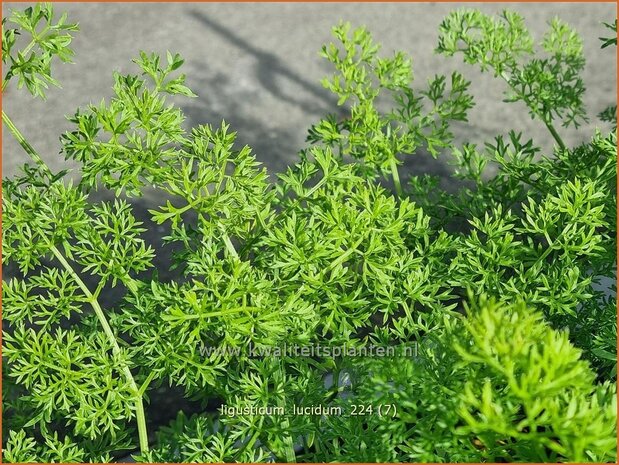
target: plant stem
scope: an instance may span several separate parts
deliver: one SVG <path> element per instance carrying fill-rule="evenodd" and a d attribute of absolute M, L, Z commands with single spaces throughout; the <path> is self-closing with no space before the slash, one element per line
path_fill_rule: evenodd
<path fill-rule="evenodd" d="M 551 123 L 549 122 L 544 121 L 547 128 L 550 132 L 561 149 L 563 150 L 567 147 L 563 141 L 558 133 Z"/>
<path fill-rule="evenodd" d="M 551 122 L 547 121 L 541 116 L 534 112 L 534 114 L 540 118 L 545 124 L 547 128 L 561 149 L 567 148 L 565 144 Z M 500 75 L 507 84 L 513 89 L 511 82 L 510 77 L 507 73 L 503 72 Z"/>
<path fill-rule="evenodd" d="M 152 381 L 156 375 L 156 371 L 151 371 L 147 378 L 143 383 L 139 391 L 141 397 L 144 393 L 145 393 L 149 386 Z"/>
<path fill-rule="evenodd" d="M 308 198 L 325 184 L 327 180 L 328 179 L 326 175 L 325 175 L 319 182 L 308 191 L 301 197 L 298 197 L 296 200 L 297 202 Z"/>
<path fill-rule="evenodd" d="M 2 119 L 5 124 L 9 129 L 17 141 L 33 160 L 35 163 L 45 170 L 48 174 L 52 174 L 49 168 L 38 153 L 26 139 L 14 124 L 7 114 L 2 110 Z"/>
<path fill-rule="evenodd" d="M 285 453 L 287 463 L 297 463 L 296 457 L 296 453 L 294 448 L 294 444 L 291 437 L 288 433 L 284 438 L 285 448 Z M 288 428 L 290 424 L 289 420 L 287 418 L 282 424 L 283 428 Z"/>
<path fill-rule="evenodd" d="M 76 282 L 88 300 L 102 326 L 105 333 L 112 347 L 112 353 L 120 358 L 121 350 L 119 345 L 100 304 L 73 268 L 58 249 L 57 247 L 52 245 L 51 250 L 54 255 L 65 269 L 72 277 Z M 148 439 L 143 401 L 140 391 L 127 364 L 123 364 L 122 371 L 135 395 L 135 407 L 141 453 L 146 453 L 149 449 Z"/>
<path fill-rule="evenodd" d="M 51 250 L 54 255 L 62 265 L 71 275 L 83 292 L 87 298 L 102 326 L 105 334 L 111 344 L 114 355 L 120 356 L 121 350 L 112 330 L 96 297 L 90 291 L 56 246 L 51 245 Z M 145 415 L 141 394 L 139 389 L 128 366 L 124 364 L 122 371 L 136 395 L 135 403 L 136 417 L 138 425 L 138 432 L 141 452 L 146 453 L 149 449 Z M 2 110 L 2 119 L 17 141 L 33 160 L 38 165 L 48 174 L 52 177 L 52 172 L 38 153 L 20 132 L 6 113 Z"/>
<path fill-rule="evenodd" d="M 398 169 L 396 161 L 395 156 L 391 158 L 390 163 L 391 172 L 395 187 L 398 197 L 402 197 L 403 193 L 400 180 L 399 175 Z"/>
<path fill-rule="evenodd" d="M 33 33 L 33 38 L 24 50 L 21 52 L 24 57 L 29 53 L 37 42 L 40 34 L 41 35 L 43 35 L 49 29 L 49 25 L 38 35 L 34 34 Z"/>
<path fill-rule="evenodd" d="M 229 236 L 226 231 L 224 226 L 220 223 L 218 223 L 218 226 L 222 234 L 222 238 L 226 247 L 228 251 L 236 260 L 240 260 L 239 256 Z"/>
<path fill-rule="evenodd" d="M 349 248 L 341 255 L 328 266 L 325 271 L 327 272 L 332 270 L 343 263 L 344 263 L 347 258 L 355 252 L 357 251 L 357 247 L 362 243 L 365 238 L 363 235 L 353 246 Z"/>
<path fill-rule="evenodd" d="M 175 320 L 190 320 L 219 317 L 234 314 L 245 312 L 258 311 L 264 310 L 262 308 L 249 306 L 242 307 L 237 307 L 221 311 L 197 314 L 183 314 L 182 316 L 170 315 L 163 315 L 164 320 L 170 321 Z"/>

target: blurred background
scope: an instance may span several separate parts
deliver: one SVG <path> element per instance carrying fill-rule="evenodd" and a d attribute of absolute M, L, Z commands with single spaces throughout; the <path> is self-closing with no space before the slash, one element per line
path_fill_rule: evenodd
<path fill-rule="evenodd" d="M 461 57 L 448 58 L 434 54 L 440 21 L 454 8 L 475 7 L 489 13 L 510 9 L 520 12 L 535 39 L 541 39 L 548 21 L 555 15 L 567 22 L 583 36 L 587 62 L 584 79 L 587 88 L 586 106 L 592 121 L 578 130 L 561 130 L 561 135 L 569 145 L 588 139 L 599 122 L 595 115 L 616 101 L 616 61 L 613 49 L 600 50 L 599 37 L 610 35 L 601 22 L 612 22 L 616 15 L 615 3 L 514 3 L 492 4 L 457 3 L 59 3 L 54 4 L 58 13 L 68 11 L 69 19 L 81 25 L 73 44 L 76 54 L 72 65 L 59 64 L 52 70 L 64 89 L 50 89 L 47 102 L 33 99 L 26 91 L 18 91 L 12 81 L 3 97 L 3 108 L 47 162 L 56 169 L 66 165 L 60 153 L 59 135 L 71 127 L 65 118 L 78 108 L 111 96 L 112 72 L 134 73 L 138 70 L 131 60 L 142 50 L 163 53 L 167 50 L 180 53 L 186 60 L 183 70 L 187 75 L 187 84 L 199 97 L 195 99 L 180 98 L 176 100 L 187 115 L 187 127 L 205 123 L 217 125 L 224 118 L 238 134 L 238 143 L 250 145 L 272 175 L 295 161 L 297 152 L 304 147 L 308 128 L 322 116 L 338 112 L 337 99 L 321 86 L 320 79 L 332 72 L 330 65 L 317 54 L 322 45 L 331 40 L 330 29 L 341 20 L 368 27 L 385 55 L 401 49 L 413 57 L 414 88 L 424 88 L 429 77 L 458 70 L 473 82 L 471 90 L 477 104 L 470 114 L 470 122 L 454 126 L 457 141 L 481 143 L 513 129 L 524 132 L 547 151 L 552 149 L 552 142 L 542 124 L 531 120 L 524 105 L 502 103 L 505 83 L 462 63 Z M 4 176 L 11 176 L 28 158 L 6 130 L 2 142 Z M 421 153 L 408 159 L 404 171 L 445 173 L 444 160 L 435 161 Z M 3 3 L 3 16 L 12 8 L 24 8 L 26 4 Z"/>

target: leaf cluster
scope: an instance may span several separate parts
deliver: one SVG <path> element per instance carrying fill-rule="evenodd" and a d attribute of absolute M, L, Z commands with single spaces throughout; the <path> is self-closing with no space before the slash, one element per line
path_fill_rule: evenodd
<path fill-rule="evenodd" d="M 495 76 L 503 78 L 511 90 L 506 96 L 506 102 L 521 101 L 526 104 L 532 117 L 537 118 L 549 126 L 555 118 L 561 120 L 564 126 L 577 125 L 587 120 L 582 98 L 585 88 L 580 74 L 585 64 L 582 41 L 579 35 L 565 23 L 555 17 L 549 24 L 549 28 L 540 43 L 543 53 L 536 53 L 533 40 L 520 15 L 514 12 L 504 11 L 498 18 L 473 10 L 458 10 L 448 15 L 439 27 L 440 34 L 437 52 L 449 56 L 461 53 L 466 63 L 478 65 L 482 71 L 492 70 Z"/>
<path fill-rule="evenodd" d="M 333 36 L 341 42 L 340 47 L 332 43 L 323 47 L 321 55 L 334 65 L 336 72 L 333 76 L 322 81 L 323 86 L 338 96 L 338 105 L 349 103 L 350 114 L 339 122 L 335 116 L 329 115 L 310 129 L 308 139 L 312 144 L 321 143 L 332 148 L 339 158 L 350 156 L 360 162 L 360 168 L 365 176 L 377 174 L 392 174 L 397 190 L 400 186 L 396 167 L 402 163 L 401 156 L 412 155 L 422 147 L 435 157 L 444 149 L 450 146 L 453 136 L 449 129 L 450 121 L 467 121 L 467 112 L 473 105 L 473 99 L 467 92 L 470 84 L 460 73 L 454 72 L 449 78 L 438 74 L 428 82 L 427 90 L 415 91 L 412 86 L 413 76 L 410 57 L 402 52 L 395 52 L 392 57 L 383 58 L 378 56 L 380 46 L 375 43 L 365 28 L 352 29 L 350 23 L 340 23 L 333 31 Z M 388 94 L 394 106 L 387 112 L 380 110 L 377 99 L 379 95 Z"/>
<path fill-rule="evenodd" d="M 52 61 L 56 57 L 63 62 L 70 63 L 74 54 L 70 47 L 73 38 L 71 33 L 79 29 L 77 23 L 67 23 L 67 13 L 55 20 L 54 8 L 51 3 L 37 3 L 33 7 L 29 7 L 22 11 L 13 10 L 10 16 L 2 19 L 2 62 L 6 71 L 2 83 L 3 91 L 11 78 L 16 77 L 18 81 L 18 88 L 25 86 L 33 96 L 45 99 L 45 92 L 51 85 L 59 87 L 58 81 L 52 77 L 51 68 Z"/>
<path fill-rule="evenodd" d="M 568 332 L 552 330 L 543 320 L 543 315 L 521 304 L 507 305 L 483 298 L 469 308 L 467 318 L 447 323 L 445 332 L 424 337 L 417 359 L 372 359 L 350 368 L 354 395 L 344 403 L 370 403 L 395 402 L 400 407 L 397 418 L 371 418 L 363 421 L 363 435 L 344 436 L 326 447 L 344 452 L 338 457 L 359 460 L 392 460 L 416 462 L 496 462 L 520 460 L 528 462 L 562 462 L 569 457 L 584 461 L 609 461 L 615 454 L 616 387 L 610 383 L 596 384 L 589 364 L 581 359 L 581 352 L 568 342 Z M 383 450 L 369 446 L 377 441 L 388 441 L 390 456 L 378 455 Z M 346 420 L 335 418 L 331 421 L 334 430 Z"/>

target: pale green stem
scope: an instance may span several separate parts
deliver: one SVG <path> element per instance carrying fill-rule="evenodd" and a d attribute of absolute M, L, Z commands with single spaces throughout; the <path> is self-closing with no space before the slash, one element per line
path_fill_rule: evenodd
<path fill-rule="evenodd" d="M 52 245 L 51 250 L 54 255 L 62 265 L 71 275 L 83 292 L 87 298 L 102 326 L 105 334 L 111 344 L 113 353 L 118 356 L 120 356 L 121 351 L 113 332 L 97 299 L 90 291 L 75 271 L 56 247 Z M 141 394 L 129 368 L 126 364 L 122 367 L 122 371 L 136 395 L 135 404 L 136 415 L 141 452 L 146 453 L 149 449 L 145 415 Z M 51 175 L 51 171 L 37 152 L 16 127 L 6 113 L 2 110 L 2 119 L 18 142 L 33 160 L 37 164 L 44 169 L 47 173 Z"/>
<path fill-rule="evenodd" d="M 151 371 L 147 378 L 143 383 L 139 390 L 140 396 L 143 396 L 152 381 L 156 375 L 156 371 Z"/>
<path fill-rule="evenodd" d="M 327 177 L 325 173 L 325 176 L 313 187 L 304 195 L 300 198 L 300 200 L 308 198 L 325 184 L 328 178 Z"/>
<path fill-rule="evenodd" d="M 565 149 L 566 146 L 562 139 L 550 121 L 545 121 L 542 117 L 538 115 L 538 116 L 545 124 L 547 128 L 561 149 Z M 510 78 L 508 74 L 503 71 L 500 75 L 506 82 L 511 88 Z"/>
<path fill-rule="evenodd" d="M 554 127 L 550 122 L 545 122 L 545 124 L 547 128 L 550 132 L 561 149 L 563 150 L 566 148 L 565 144 Z"/>
<path fill-rule="evenodd" d="M 250 440 L 237 451 L 236 456 L 240 458 L 241 455 L 245 450 L 253 448 L 255 444 L 259 438 L 260 434 L 260 432 L 262 429 L 262 425 L 265 417 L 261 416 L 259 420 L 259 424 Z"/>
<path fill-rule="evenodd" d="M 401 198 L 403 196 L 403 192 L 400 181 L 398 169 L 396 161 L 395 156 L 391 158 L 390 162 L 390 166 L 393 180 L 397 195 Z"/>
<path fill-rule="evenodd" d="M 289 463 L 295 463 L 297 462 L 296 458 L 296 454 L 294 448 L 294 444 L 291 436 L 288 433 L 284 438 L 285 447 L 285 451 L 286 461 Z M 283 429 L 289 428 L 291 422 L 287 419 L 282 422 Z"/>
<path fill-rule="evenodd" d="M 184 314 L 176 319 L 173 314 L 165 318 L 169 320 L 172 319 L 189 320 L 220 317 L 233 314 L 251 311 L 261 311 L 262 309 L 258 307 L 247 306 L 243 307 L 239 307 L 221 311 L 205 313 L 197 314 Z"/>
<path fill-rule="evenodd" d="M 3 121 L 18 142 L 26 152 L 32 158 L 35 163 L 44 169 L 47 173 L 51 175 L 51 171 L 45 163 L 38 153 L 32 146 L 25 138 L 14 124 L 7 114 L 2 110 L 2 117 Z"/>
<path fill-rule="evenodd" d="M 331 264 L 326 270 L 326 271 L 330 271 L 332 270 L 343 263 L 347 258 L 355 252 L 356 252 L 357 247 L 363 242 L 364 238 L 365 237 L 362 237 L 351 247 L 335 260 L 331 263 Z"/>
<path fill-rule="evenodd" d="M 226 231 L 224 226 L 219 222 L 217 225 L 222 234 L 222 238 L 226 247 L 228 251 L 235 259 L 240 260 L 239 256 L 230 238 Z M 177 213 L 180 214 L 184 213 L 190 210 L 195 207 L 199 202 L 200 204 L 200 199 L 194 199 L 193 201 L 188 203 L 185 207 L 181 208 Z"/>
<path fill-rule="evenodd" d="M 38 38 L 38 36 L 35 36 L 24 50 L 21 52 L 24 57 L 28 56 L 27 55 L 32 49 L 37 42 Z M 47 31 L 48 28 L 47 27 L 45 31 L 42 31 L 42 34 Z"/>
<path fill-rule="evenodd" d="M 239 257 L 237 252 L 233 244 L 232 243 L 230 238 L 221 224 L 220 226 L 219 224 L 222 235 L 224 242 L 228 251 L 235 259 L 239 260 Z"/>
<path fill-rule="evenodd" d="M 54 255 L 62 265 L 73 278 L 87 298 L 96 315 L 100 322 L 104 332 L 112 346 L 112 351 L 116 356 L 120 357 L 121 353 L 120 347 L 97 299 L 90 291 L 73 268 L 60 252 L 56 246 L 52 245 L 51 250 Z M 126 378 L 129 385 L 136 395 L 135 402 L 135 413 L 138 426 L 138 434 L 140 442 L 140 450 L 143 454 L 148 452 L 148 431 L 146 428 L 146 416 L 144 412 L 144 405 L 142 402 L 142 394 L 136 383 L 131 371 L 127 365 L 123 364 L 122 371 Z M 52 172 L 35 149 L 26 139 L 6 113 L 2 110 L 2 120 L 9 129 L 17 141 L 36 164 L 42 168 L 51 176 Z M 5 87 L 7 81 L 4 81 L 3 88 Z M 97 288 L 97 294 L 101 291 Z"/>
<path fill-rule="evenodd" d="M 112 347 L 112 353 L 120 358 L 121 354 L 120 346 L 98 301 L 55 245 L 51 246 L 51 251 L 67 272 L 71 275 L 87 298 L 89 303 L 93 309 Z M 149 449 L 148 438 L 145 415 L 141 390 L 139 389 L 127 364 L 123 364 L 122 371 L 135 395 L 135 406 L 141 452 L 146 453 Z"/>

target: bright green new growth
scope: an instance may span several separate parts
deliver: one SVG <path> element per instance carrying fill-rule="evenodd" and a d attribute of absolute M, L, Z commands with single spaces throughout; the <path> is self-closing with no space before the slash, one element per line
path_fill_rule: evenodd
<path fill-rule="evenodd" d="M 511 308 L 488 304 L 464 324 L 469 336 L 455 342 L 454 347 L 462 360 L 461 369 L 468 372 L 458 411 L 467 424 L 459 432 L 476 434 L 492 459 L 503 456 L 507 460 L 514 460 L 523 454 L 528 454 L 531 460 L 555 462 L 566 456 L 581 461 L 589 460 L 600 461 L 613 454 L 616 447 L 614 432 L 616 425 L 615 387 L 610 383 L 594 386 L 594 376 L 587 363 L 580 359 L 580 352 L 570 344 L 567 333 L 554 331 L 542 323 L 541 316 L 521 305 Z M 516 438 L 517 444 L 503 444 L 505 436 Z"/>
<path fill-rule="evenodd" d="M 394 401 L 401 409 L 397 423 L 390 418 L 371 418 L 369 431 L 364 430 L 364 419 L 350 425 L 347 418 L 334 418 L 329 423 L 332 433 L 323 439 L 336 460 L 425 462 L 430 461 L 468 462 L 503 461 L 557 462 L 567 457 L 583 461 L 604 461 L 613 455 L 616 445 L 614 434 L 616 418 L 615 386 L 610 383 L 594 385 L 594 375 L 587 363 L 580 359 L 580 352 L 569 343 L 567 333 L 555 331 L 543 322 L 542 316 L 521 304 L 508 306 L 491 301 L 483 301 L 468 310 L 469 316 L 462 321 L 447 322 L 441 335 L 431 334 L 424 338 L 417 359 L 371 359 L 349 366 L 353 385 L 359 382 L 357 397 L 341 400 L 343 404 L 360 402 L 375 405 Z M 351 440 L 341 445 L 335 441 L 338 432 L 347 428 L 351 431 Z M 388 447 L 371 449 L 368 445 L 383 442 Z M 365 434 L 354 435 L 354 429 Z"/>
<path fill-rule="evenodd" d="M 580 74 L 585 64 L 582 41 L 578 34 L 557 18 L 553 19 L 540 44 L 545 53 L 541 55 L 535 54 L 533 39 L 525 27 L 523 18 L 516 13 L 506 11 L 497 19 L 474 10 L 452 12 L 439 27 L 441 33 L 437 52 L 450 56 L 462 52 L 465 63 L 478 64 L 483 72 L 491 69 L 495 76 L 503 78 L 511 88 L 506 97 L 507 102 L 522 101 L 528 106 L 531 116 L 544 122 L 560 147 L 566 147 L 552 123 L 556 119 L 561 120 L 563 126 L 576 125 L 587 120 L 582 100 L 584 85 Z"/>
<path fill-rule="evenodd" d="M 178 73 L 183 58 L 142 53 L 135 61 L 141 75 L 114 74 L 114 98 L 77 111 L 70 119 L 74 128 L 62 136 L 64 156 L 81 164 L 81 180 L 76 185 L 50 170 L 4 112 L 3 122 L 35 162 L 3 185 L 3 260 L 11 278 L 4 280 L 3 457 L 8 462 L 109 462 L 129 455 L 144 462 L 502 462 L 615 461 L 616 455 L 616 290 L 603 287 L 616 273 L 616 135 L 595 132 L 585 144 L 567 148 L 552 125 L 557 118 L 565 125 L 584 121 L 581 38 L 556 19 L 543 40 L 544 56 L 533 55 L 533 43 L 520 16 L 507 12 L 497 19 L 470 10 L 452 13 L 440 26 L 439 51 L 449 55 L 457 53 L 506 79 L 516 100 L 523 100 L 557 140 L 555 154 L 541 157 L 535 142 L 511 131 L 480 148 L 471 144 L 455 147 L 449 121 L 465 121 L 474 100 L 459 73 L 432 78 L 425 93 L 412 90 L 411 59 L 400 52 L 383 59 L 368 32 L 342 23 L 333 30 L 340 45 L 326 45 L 321 53 L 337 71 L 323 82 L 350 111 L 342 121 L 328 115 L 312 127 L 298 163 L 271 183 L 247 146 L 239 149 L 227 123 L 185 129 L 183 111 L 165 101 L 168 95 L 195 96 Z M 46 66 L 17 67 L 4 78 L 20 75 L 33 95 L 44 97 L 44 82 L 52 83 L 49 66 L 54 55 L 71 57 L 65 19 L 54 27 L 52 6 L 36 6 L 3 21 L 3 63 L 16 63 L 30 51 L 17 52 L 14 25 L 33 34 L 33 62 Z M 414 175 L 403 181 L 397 170 L 403 159 L 421 150 L 453 154 L 456 178 L 468 181 L 452 193 L 439 189 L 438 179 Z M 150 424 L 145 407 L 157 390 L 172 386 L 211 409 L 192 416 L 180 412 L 168 428 Z M 404 348 L 415 344 L 419 353 L 384 357 L 264 356 L 258 351 L 286 347 Z M 173 251 L 172 278 L 162 279 L 152 269 L 162 250 L 147 243 L 145 232 L 156 225 L 166 228 L 165 246 Z M 150 218 L 140 223 L 128 199 L 140 195 L 152 188 L 166 200 L 148 211 Z M 239 408 L 282 407 L 285 415 L 222 415 L 211 407 L 222 404 Z M 293 405 L 341 407 L 344 414 L 323 417 L 290 414 Z M 96 189 L 109 189 L 114 199 L 95 203 L 89 195 Z M 376 108 L 381 93 L 393 100 L 388 114 Z M 378 183 L 380 175 L 393 178 L 394 194 Z M 350 415 L 357 405 L 372 406 L 372 414 Z M 103 299 L 113 289 L 123 298 L 112 304 Z M 396 406 L 390 415 L 378 415 L 378 406 Z M 44 18 L 49 36 L 36 31 Z"/>
<path fill-rule="evenodd" d="M 72 38 L 70 32 L 79 30 L 77 24 L 67 23 L 67 15 L 63 14 L 54 25 L 54 18 L 53 7 L 49 4 L 37 4 L 33 7 L 30 7 L 23 11 L 12 11 L 10 17 L 2 19 L 2 61 L 6 71 L 3 81 L 3 91 L 12 77 L 18 77 L 18 88 L 25 86 L 33 96 L 45 99 L 45 91 L 50 85 L 59 86 L 59 82 L 51 76 L 51 64 L 54 57 L 58 57 L 63 62 L 70 63 L 74 52 L 69 48 Z M 15 50 L 18 40 L 23 35 L 29 41 L 23 50 Z M 7 28 L 8 23 L 18 27 Z"/>
<path fill-rule="evenodd" d="M 440 150 L 449 146 L 453 137 L 449 130 L 449 121 L 466 121 L 466 113 L 473 105 L 472 97 L 467 94 L 469 83 L 457 71 L 451 75 L 449 92 L 447 88 L 447 77 L 438 75 L 428 82 L 428 90 L 416 94 L 411 85 L 413 77 L 410 58 L 398 51 L 390 58 L 377 57 L 380 46 L 374 43 L 366 28 L 357 29 L 351 33 L 349 24 L 341 24 L 333 29 L 333 35 L 342 43 L 343 51 L 333 43 L 323 47 L 321 55 L 335 66 L 337 73 L 323 80 L 323 85 L 339 97 L 338 106 L 351 101 L 350 116 L 339 122 L 331 115 L 310 129 L 308 140 L 313 143 L 321 142 L 336 149 L 339 160 L 346 155 L 362 160 L 358 168 L 368 177 L 378 173 L 391 173 L 397 194 L 403 194 L 397 167 L 402 162 L 397 156 L 413 153 L 423 145 L 435 158 Z M 375 100 L 382 92 L 388 92 L 396 106 L 389 114 L 382 115 L 375 107 Z"/>

